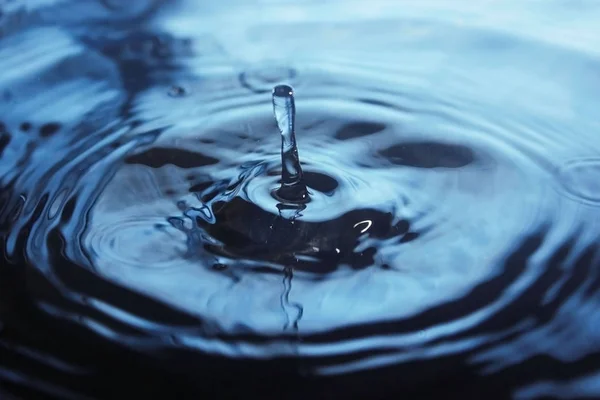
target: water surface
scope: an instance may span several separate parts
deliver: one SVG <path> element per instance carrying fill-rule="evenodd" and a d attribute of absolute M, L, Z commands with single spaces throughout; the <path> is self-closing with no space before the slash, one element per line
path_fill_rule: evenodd
<path fill-rule="evenodd" d="M 600 351 L 597 307 L 600 303 L 600 136 L 600 61 L 597 48 L 599 8 L 592 2 L 411 2 L 297 2 L 224 2 L 214 3 L 142 1 L 127 3 L 88 0 L 12 2 L 1 5 L 0 36 L 0 382 L 8 397 L 118 398 L 166 393 L 184 398 L 218 394 L 305 397 L 380 398 L 443 396 L 469 398 L 599 397 Z M 281 136 L 273 114 L 272 89 L 278 84 L 292 85 L 295 98 L 295 134 L 308 201 L 292 203 L 275 195 L 282 179 Z"/>

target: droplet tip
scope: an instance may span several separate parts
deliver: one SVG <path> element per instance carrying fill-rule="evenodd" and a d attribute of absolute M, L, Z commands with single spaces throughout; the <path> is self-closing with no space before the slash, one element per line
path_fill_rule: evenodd
<path fill-rule="evenodd" d="M 278 85 L 274 87 L 273 92 L 272 91 L 273 96 L 282 97 L 293 97 L 293 89 L 291 86 L 287 85 Z"/>

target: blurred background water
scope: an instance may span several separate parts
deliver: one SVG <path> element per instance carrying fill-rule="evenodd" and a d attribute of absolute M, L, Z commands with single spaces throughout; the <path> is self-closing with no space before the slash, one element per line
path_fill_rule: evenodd
<path fill-rule="evenodd" d="M 0 3 L 0 388 L 2 399 L 78 399 L 239 397 L 288 398 L 600 398 L 600 128 L 600 2 L 580 0 L 378 1 L 222 1 L 6 0 Z M 281 172 L 280 137 L 272 112 L 271 89 L 281 83 L 293 85 L 296 99 L 296 136 L 311 202 L 298 209 L 272 196 Z"/>

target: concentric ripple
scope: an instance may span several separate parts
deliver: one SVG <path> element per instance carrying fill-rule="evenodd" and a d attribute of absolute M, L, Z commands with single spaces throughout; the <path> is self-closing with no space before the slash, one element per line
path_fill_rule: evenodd
<path fill-rule="evenodd" d="M 408 317 L 444 302 L 464 296 L 478 284 L 498 274 L 502 262 L 514 243 L 551 218 L 545 213 L 553 207 L 545 196 L 550 180 L 549 174 L 516 149 L 508 152 L 491 137 L 483 137 L 457 115 L 442 116 L 454 124 L 419 129 L 428 118 L 426 110 L 409 114 L 398 110 L 417 108 L 409 99 L 386 107 L 344 99 L 337 87 L 344 87 L 345 97 L 377 96 L 378 91 L 351 93 L 351 79 L 328 90 L 315 78 L 315 87 L 327 95 L 311 95 L 311 76 L 304 76 L 305 90 L 298 92 L 298 137 L 304 170 L 337 183 L 334 189 L 323 193 L 307 180 L 312 199 L 288 225 L 271 193 L 279 182 L 278 134 L 268 104 L 254 106 L 252 100 L 220 113 L 211 113 L 204 124 L 200 118 L 197 126 L 175 134 L 168 130 L 151 146 L 184 149 L 203 161 L 208 153 L 220 162 L 207 165 L 135 165 L 135 171 L 123 166 L 99 198 L 102 208 L 93 210 L 88 230 L 93 235 L 97 221 L 107 220 L 106 212 L 117 213 L 123 218 L 139 207 L 139 200 L 161 197 L 163 203 L 185 204 L 183 212 L 164 214 L 165 221 L 176 217 L 187 237 L 178 244 L 188 247 L 187 255 L 206 247 L 209 236 L 213 242 L 200 258 L 190 257 L 185 264 L 176 259 L 180 295 L 173 298 L 163 286 L 172 285 L 150 270 L 144 273 L 115 265 L 111 257 L 103 257 L 103 248 L 94 248 L 96 269 L 123 284 L 145 292 L 149 283 L 162 300 L 217 322 L 226 331 L 240 323 L 257 334 L 281 330 L 280 309 L 258 309 L 240 321 L 235 314 L 221 315 L 221 308 L 240 309 L 250 296 L 257 300 L 265 295 L 264 305 L 278 290 L 261 274 L 250 274 L 262 260 L 265 267 L 282 259 L 279 268 L 296 270 L 291 297 L 305 309 L 298 330 L 307 334 L 345 326 Z M 197 305 L 198 288 L 210 282 L 211 304 L 224 303 L 213 312 Z M 361 270 L 317 282 L 302 273 L 307 269 L 313 274 L 342 271 L 349 267 Z M 216 258 L 243 279 L 230 288 L 231 274 L 215 275 L 213 268 Z M 359 136 L 359 127 L 379 124 L 378 131 Z M 329 265 L 309 266 L 324 251 Z M 123 196 L 123 188 L 136 187 L 136 196 Z M 342 302 L 352 308 L 350 313 L 339 313 Z M 141 256 L 131 249 L 123 248 L 133 260 Z M 347 139 L 347 130 L 353 130 L 356 137 Z M 141 234 L 153 225 L 139 226 Z M 326 289 L 335 285 L 334 295 Z M 268 290 L 255 291 L 264 284 Z"/>
<path fill-rule="evenodd" d="M 87 11 L 92 21 L 112 20 L 116 26 L 85 29 L 67 17 L 51 27 L 9 27 L 10 36 L 0 39 L 0 105 L 0 250 L 7 275 L 24 284 L 0 287 L 0 319 L 7 319 L 8 337 L 0 331 L 0 353 L 13 363 L 0 369 L 0 381 L 22 387 L 29 377 L 40 392 L 73 397 L 106 386 L 82 380 L 69 392 L 16 361 L 42 365 L 40 354 L 59 352 L 18 322 L 19 298 L 61 326 L 47 335 L 77 337 L 74 351 L 57 354 L 43 368 L 60 365 L 61 374 L 95 374 L 114 383 L 113 366 L 101 367 L 103 355 L 90 353 L 97 343 L 115 350 L 114 361 L 125 347 L 143 361 L 121 367 L 144 375 L 153 367 L 157 377 L 167 374 L 194 396 L 208 379 L 226 383 L 226 371 L 242 371 L 254 385 L 272 371 L 296 379 L 334 377 L 335 387 L 369 398 L 369 388 L 378 385 L 388 392 L 426 398 L 447 387 L 449 397 L 470 394 L 484 398 L 488 394 L 534 398 L 556 392 L 565 397 L 598 395 L 595 384 L 600 366 L 600 338 L 596 311 L 600 301 L 600 167 L 598 58 L 588 54 L 527 36 L 430 18 L 425 6 L 410 7 L 394 20 L 329 21 L 311 4 L 289 7 L 286 15 L 277 4 L 244 11 L 244 19 L 183 2 L 152 20 L 159 2 L 145 1 L 126 6 L 100 1 Z M 297 145 L 310 201 L 293 203 L 275 195 L 281 181 L 281 138 L 272 112 L 271 89 L 278 84 L 294 85 Z M 209 19 L 186 26 L 187 13 L 214 15 Z M 29 341 L 19 348 L 12 345 L 20 336 Z M 281 19 L 264 19 L 279 9 Z M 48 16 L 61 11 L 47 5 Z M 116 22 L 138 21 L 125 28 Z"/>

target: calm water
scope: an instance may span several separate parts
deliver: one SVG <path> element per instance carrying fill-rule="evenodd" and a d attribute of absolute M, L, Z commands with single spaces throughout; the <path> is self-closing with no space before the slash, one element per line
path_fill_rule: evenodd
<path fill-rule="evenodd" d="M 229 396 L 293 398 L 600 398 L 600 49 L 600 5 L 592 1 L 378 1 L 374 2 L 302 1 L 184 1 L 34 0 L 0 2 L 0 393 L 5 399 L 206 398 Z M 282 139 L 273 113 L 272 88 L 282 83 L 294 86 L 295 132 L 308 201 L 290 204 L 280 197 Z M 289 166 L 283 181 L 299 172 Z"/>

